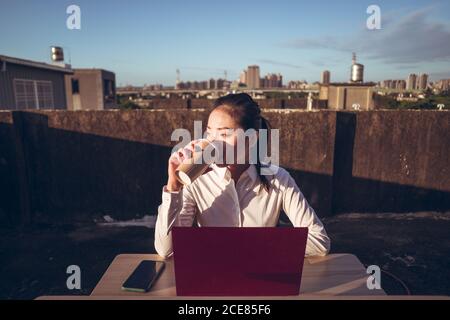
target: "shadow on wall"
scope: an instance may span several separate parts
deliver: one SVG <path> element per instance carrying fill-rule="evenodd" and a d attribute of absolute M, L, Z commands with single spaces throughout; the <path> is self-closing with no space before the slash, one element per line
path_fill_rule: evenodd
<path fill-rule="evenodd" d="M 360 144 L 355 148 L 355 142 L 359 138 L 355 135 L 365 130 L 369 131 L 370 127 L 361 126 L 357 129 L 357 113 L 351 112 L 337 112 L 335 142 L 332 198 L 333 208 L 333 213 L 360 212 L 414 212 L 432 210 L 442 211 L 450 209 L 450 192 L 441 191 L 430 188 L 423 188 L 414 186 L 371 179 L 367 179 L 354 176 L 356 162 L 359 166 L 358 169 L 363 168 L 365 172 L 376 171 L 380 168 L 371 167 L 371 163 L 363 163 L 363 161 L 355 161 L 354 156 L 363 155 L 368 158 L 376 158 L 371 161 L 378 162 L 377 155 L 371 149 L 372 145 L 368 145 L 360 138 Z M 383 162 L 385 168 L 381 168 L 385 176 L 403 179 L 394 166 L 397 161 L 393 156 L 397 150 L 390 150 L 390 143 L 386 143 Z M 442 175 L 439 166 L 432 173 L 437 180 L 445 180 L 449 178 Z M 389 134 L 395 134 L 387 131 L 386 140 Z M 371 138 L 370 134 L 366 134 L 367 139 Z M 414 145 L 414 149 L 422 147 Z M 378 141 L 382 146 L 384 141 Z M 420 168 L 425 171 L 429 168 Z"/>
<path fill-rule="evenodd" d="M 7 213 L 10 222 L 18 222 L 16 216 L 19 212 L 20 220 L 25 222 L 79 220 L 92 219 L 97 216 L 109 214 L 121 219 L 132 218 L 136 215 L 153 214 L 161 199 L 161 188 L 167 178 L 166 172 L 167 162 L 171 149 L 167 147 L 51 128 L 47 125 L 47 116 L 34 113 L 13 114 L 15 126 L 0 124 L 0 132 L 13 133 L 15 145 L 9 147 L 5 167 L 2 171 L 7 177 L 1 184 L 3 210 Z M 6 193 L 8 197 L 3 198 Z"/>
<path fill-rule="evenodd" d="M 155 214 L 161 199 L 161 189 L 167 178 L 167 160 L 170 154 L 171 147 L 48 127 L 48 115 L 30 112 L 0 113 L 0 189 L 1 195 L 0 218 L 12 224 L 28 223 L 89 221 L 107 214 L 119 219 L 129 219 L 148 214 Z M 356 124 L 355 113 L 338 113 L 337 118 L 334 154 L 334 175 L 327 175 L 289 169 L 289 164 L 283 164 L 295 179 L 308 201 L 320 216 L 343 212 L 398 212 L 432 210 L 446 210 L 450 209 L 449 192 L 353 177 L 352 170 Z M 436 179 L 448 179 L 437 175 Z"/>

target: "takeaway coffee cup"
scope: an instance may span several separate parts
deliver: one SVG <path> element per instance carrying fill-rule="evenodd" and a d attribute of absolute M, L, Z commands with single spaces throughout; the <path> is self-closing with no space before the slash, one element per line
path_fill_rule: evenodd
<path fill-rule="evenodd" d="M 212 163 L 213 158 L 216 156 L 217 148 L 212 141 L 205 139 L 201 139 L 195 147 L 194 151 L 191 158 L 187 159 L 181 163 L 178 167 L 175 172 L 176 177 L 181 183 L 185 185 L 189 185 L 196 179 L 204 173 Z"/>

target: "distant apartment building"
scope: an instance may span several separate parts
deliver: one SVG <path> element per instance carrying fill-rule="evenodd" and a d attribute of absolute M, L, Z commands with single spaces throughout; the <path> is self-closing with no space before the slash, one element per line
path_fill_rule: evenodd
<path fill-rule="evenodd" d="M 161 84 L 153 84 L 147 85 L 148 84 L 144 85 L 143 90 L 146 91 L 158 91 L 163 89 L 163 85 Z"/>
<path fill-rule="evenodd" d="M 225 86 L 225 80 L 223 79 L 217 79 L 216 82 L 216 86 L 215 84 L 216 88 L 220 89 L 218 88 L 224 88 Z"/>
<path fill-rule="evenodd" d="M 360 83 L 362 84 L 346 83 L 331 83 L 328 85 L 320 85 L 319 92 L 319 100 L 326 100 L 328 109 L 341 110 L 372 110 L 375 106 L 373 96 L 373 84 L 368 84 Z"/>
<path fill-rule="evenodd" d="M 260 87 L 263 88 L 281 88 L 283 85 L 282 80 L 282 76 L 281 74 L 277 74 L 271 73 L 272 74 L 267 74 L 265 77 L 260 79 Z"/>
<path fill-rule="evenodd" d="M 418 87 L 416 86 L 417 80 L 417 75 L 415 74 L 411 74 L 408 76 L 407 83 L 407 90 L 414 90 Z"/>
<path fill-rule="evenodd" d="M 299 80 L 301 81 L 289 81 L 287 85 L 287 88 L 290 89 L 307 89 L 308 87 L 308 85 L 307 81 Z"/>
<path fill-rule="evenodd" d="M 13 110 L 53 109 L 67 109 L 67 104 L 65 84 L 64 80 L 66 75 L 71 75 L 74 71 L 69 67 L 61 66 L 0 55 L 0 109 Z"/>
<path fill-rule="evenodd" d="M 417 89 L 422 90 L 423 90 L 427 89 L 428 83 L 428 75 L 426 74 L 420 74 L 417 80 Z"/>
<path fill-rule="evenodd" d="M 260 87 L 260 71 L 259 66 L 255 65 L 250 65 L 252 66 L 248 66 L 247 73 L 247 88 L 250 89 L 259 89 Z"/>
<path fill-rule="evenodd" d="M 398 79 L 400 80 L 384 80 L 380 83 L 380 87 L 386 89 L 398 90 L 401 91 L 406 89 L 406 81 L 404 80 Z"/>
<path fill-rule="evenodd" d="M 395 88 L 398 90 L 405 90 L 406 88 L 406 81 L 404 80 L 397 80 L 396 85 L 395 83 Z"/>
<path fill-rule="evenodd" d="M 74 69 L 72 75 L 66 75 L 67 100 L 68 110 L 99 110 L 115 108 L 117 107 L 116 98 L 116 92 L 115 75 L 113 72 L 101 69 Z"/>
<path fill-rule="evenodd" d="M 243 70 L 240 75 L 239 80 L 240 83 L 243 84 L 247 84 L 247 70 Z"/>
<path fill-rule="evenodd" d="M 392 80 L 384 80 L 382 81 L 381 81 L 379 85 L 381 88 L 390 89 L 392 84 Z"/>
<path fill-rule="evenodd" d="M 450 79 L 441 79 L 435 83 L 435 87 L 440 90 L 445 91 L 446 91 L 450 89 Z"/>
<path fill-rule="evenodd" d="M 423 74 L 418 75 L 414 74 L 410 74 L 408 77 L 407 82 L 407 89 L 410 90 L 423 90 L 427 89 L 428 85 L 428 74 L 423 73 Z"/>
<path fill-rule="evenodd" d="M 330 82 L 330 71 L 326 70 L 322 72 L 321 83 L 324 84 L 329 84 Z"/>
<path fill-rule="evenodd" d="M 207 89 L 211 90 L 216 89 L 217 89 L 216 84 L 216 80 L 212 78 L 209 81 L 208 79 L 207 85 Z"/>
<path fill-rule="evenodd" d="M 231 82 L 225 79 L 220 78 L 218 79 L 212 79 L 205 81 L 195 81 L 177 82 L 177 84 L 176 88 L 179 90 L 219 90 L 226 89 L 230 88 Z"/>

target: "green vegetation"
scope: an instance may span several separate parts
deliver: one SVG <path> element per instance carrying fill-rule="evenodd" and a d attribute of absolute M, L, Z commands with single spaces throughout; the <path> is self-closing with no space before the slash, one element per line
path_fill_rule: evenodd
<path fill-rule="evenodd" d="M 135 103 L 127 98 L 128 97 L 120 97 L 119 95 L 118 100 L 118 105 L 119 109 L 125 110 L 136 109 L 140 109 L 140 106 Z"/>
<path fill-rule="evenodd" d="M 445 109 L 450 109 L 450 92 L 444 92 L 438 95 L 431 94 L 427 95 L 426 94 L 426 98 L 415 101 L 397 101 L 394 95 L 387 95 L 385 96 L 375 95 L 375 104 L 378 108 L 383 109 L 414 109 L 433 110 L 437 110 L 437 105 L 441 104 L 445 105 Z"/>

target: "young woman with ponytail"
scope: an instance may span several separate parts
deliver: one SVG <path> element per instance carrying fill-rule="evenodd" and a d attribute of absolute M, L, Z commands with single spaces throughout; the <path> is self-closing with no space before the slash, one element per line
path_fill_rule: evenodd
<path fill-rule="evenodd" d="M 190 157 L 195 147 L 196 141 L 172 154 L 168 162 L 168 182 L 163 188 L 162 203 L 159 207 L 155 231 L 155 248 L 159 255 L 166 257 L 172 255 L 171 227 L 176 226 L 192 227 L 195 222 L 197 226 L 242 227 L 276 227 L 282 209 L 295 227 L 309 227 L 306 255 L 326 255 L 330 248 L 330 240 L 320 220 L 301 192 L 295 181 L 285 169 L 271 164 L 261 162 L 259 158 L 260 136 L 256 134 L 257 158 L 253 163 L 250 158 L 250 142 L 246 141 L 244 154 L 238 154 L 236 146 L 238 141 L 237 132 L 253 129 L 257 132 L 261 129 L 270 130 L 270 124 L 261 114 L 260 107 L 247 93 L 226 95 L 216 100 L 208 120 L 207 134 L 210 139 L 235 148 L 233 163 L 212 164 L 209 170 L 188 186 L 184 186 L 176 179 L 175 170 L 182 161 Z M 245 161 L 235 161 L 239 158 Z"/>

